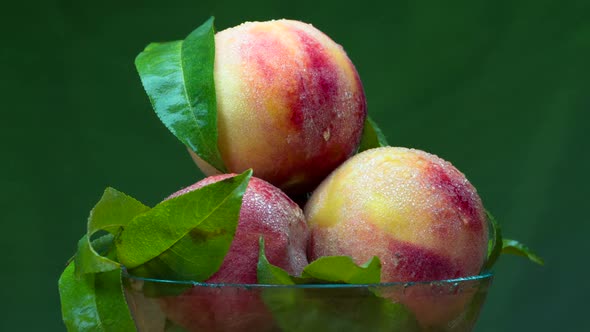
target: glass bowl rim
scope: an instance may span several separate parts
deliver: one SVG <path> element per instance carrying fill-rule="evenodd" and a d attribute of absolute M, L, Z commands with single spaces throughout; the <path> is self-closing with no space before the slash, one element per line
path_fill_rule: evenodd
<path fill-rule="evenodd" d="M 460 284 L 470 282 L 492 280 L 495 275 L 491 272 L 483 272 L 478 275 L 449 279 L 429 281 L 395 282 L 372 283 L 366 284 L 345 284 L 341 283 L 327 284 L 318 283 L 314 284 L 251 284 L 229 283 L 211 283 L 188 280 L 174 280 L 153 278 L 134 276 L 130 274 L 124 267 L 122 270 L 122 277 L 138 281 L 176 285 L 184 285 L 196 287 L 219 288 L 245 288 L 249 289 L 256 288 L 264 289 L 273 288 L 300 289 L 321 289 L 344 288 L 363 288 L 386 287 L 407 287 L 423 285 L 439 286 Z"/>

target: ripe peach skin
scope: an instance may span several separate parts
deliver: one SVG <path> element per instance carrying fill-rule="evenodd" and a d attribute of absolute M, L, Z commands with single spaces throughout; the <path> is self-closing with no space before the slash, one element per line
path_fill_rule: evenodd
<path fill-rule="evenodd" d="M 248 22 L 215 34 L 215 58 L 214 73 L 218 118 L 218 145 L 223 161 L 230 172 L 240 173 L 249 168 L 254 169 L 254 175 L 269 182 L 290 194 L 298 194 L 311 191 L 333 170 L 354 153 L 359 143 L 366 114 L 365 96 L 358 73 L 342 47 L 312 25 L 292 20 L 277 20 L 265 22 Z M 206 175 L 213 175 L 216 171 L 191 152 L 192 157 Z"/>
<path fill-rule="evenodd" d="M 449 163 L 434 155 L 419 150 L 391 147 L 385 147 L 365 151 L 351 158 L 330 175 L 315 191 L 305 207 L 305 214 L 311 234 L 308 252 L 310 262 L 325 255 L 350 255 L 359 265 L 376 255 L 382 262 L 382 282 L 432 281 L 478 275 L 486 258 L 488 238 L 487 221 L 484 208 L 476 190 L 461 172 Z M 457 296 L 450 299 L 444 304 L 433 302 L 421 294 L 406 294 L 406 298 L 400 300 L 412 310 L 423 325 L 433 325 L 459 312 L 470 298 Z"/>
<path fill-rule="evenodd" d="M 256 269 L 258 259 L 259 237 L 263 236 L 265 240 L 265 252 L 270 262 L 296 275 L 307 265 L 306 248 L 309 236 L 302 210 L 285 194 L 277 188 L 265 181 L 252 177 L 244 195 L 235 237 L 227 254 L 219 270 L 205 282 L 212 283 L 224 283 L 253 284 L 257 282 Z M 161 301 L 161 307 L 170 320 L 190 331 L 264 331 L 266 326 L 272 321 L 263 303 L 256 293 L 243 289 L 226 290 L 226 289 L 197 287 L 189 290 L 179 296 L 167 298 Z M 235 175 L 225 174 L 207 178 L 170 196 L 174 197 Z"/>

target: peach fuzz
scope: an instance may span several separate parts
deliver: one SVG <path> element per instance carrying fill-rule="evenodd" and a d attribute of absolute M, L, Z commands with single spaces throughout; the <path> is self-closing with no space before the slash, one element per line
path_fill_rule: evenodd
<path fill-rule="evenodd" d="M 329 173 L 354 153 L 359 143 L 366 114 L 365 96 L 357 71 L 341 46 L 311 25 L 291 20 L 277 20 L 265 22 L 250 22 L 219 32 L 215 36 L 215 60 L 214 73 L 218 118 L 218 145 L 223 161 L 230 172 L 239 173 L 249 168 L 254 169 L 254 175 L 267 181 L 291 194 L 299 194 L 313 190 Z M 216 172 L 191 152 L 197 164 L 205 174 L 211 175 Z"/>
<path fill-rule="evenodd" d="M 358 264 L 363 263 L 375 255 L 382 261 L 382 282 L 430 281 L 478 275 L 486 258 L 488 238 L 487 220 L 484 208 L 476 190 L 459 170 L 449 163 L 434 155 L 414 149 L 385 147 L 366 151 L 351 158 L 330 175 L 315 191 L 305 207 L 305 214 L 311 234 L 308 255 L 310 261 L 329 255 L 350 255 Z M 413 310 L 421 322 L 427 325 L 460 311 L 470 297 L 451 299 L 445 310 L 436 311 L 428 306 L 428 298 L 407 294 L 411 298 L 399 299 Z"/>
<path fill-rule="evenodd" d="M 303 268 L 307 265 L 306 248 L 309 236 L 303 213 L 299 206 L 280 190 L 263 180 L 252 177 L 244 195 L 235 237 L 219 270 L 205 282 L 212 283 L 257 284 L 257 268 L 260 236 L 264 236 L 266 256 L 271 263 L 284 269 L 294 275 L 300 274 Z M 225 326 L 227 330 L 251 330 L 262 327 L 271 321 L 261 299 L 253 292 L 234 290 L 236 291 L 198 287 L 193 288 L 178 296 L 165 298 L 160 301 L 161 308 L 167 314 L 168 318 L 189 331 L 209 330 L 212 326 Z M 235 175 L 236 174 L 224 174 L 207 178 L 170 196 L 172 198 Z"/>

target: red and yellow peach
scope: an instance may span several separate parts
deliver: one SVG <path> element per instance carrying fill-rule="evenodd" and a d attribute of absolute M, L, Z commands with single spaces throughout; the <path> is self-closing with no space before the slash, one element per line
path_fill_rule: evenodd
<path fill-rule="evenodd" d="M 333 170 L 353 154 L 359 144 L 366 115 L 365 95 L 357 71 L 341 46 L 311 25 L 291 20 L 277 20 L 266 22 L 249 22 L 220 32 L 215 35 L 215 60 L 214 73 L 218 118 L 218 145 L 223 161 L 230 172 L 239 173 L 249 168 L 254 169 L 254 175 L 267 181 L 291 194 L 297 194 L 311 191 Z M 210 175 L 216 171 L 191 152 L 196 162 L 206 175 Z"/>
<path fill-rule="evenodd" d="M 436 156 L 414 149 L 386 147 L 365 151 L 351 158 L 330 175 L 315 191 L 305 207 L 305 213 L 311 234 L 308 252 L 310 261 L 329 255 L 350 255 L 359 265 L 377 255 L 382 263 L 381 282 L 432 281 L 478 275 L 486 258 L 488 239 L 487 217 L 481 201 L 475 189 L 460 171 L 449 163 Z M 428 305 L 430 300 L 417 294 L 411 295 L 403 299 L 398 299 L 411 308 L 422 323 L 429 325 L 460 311 L 462 307 L 470 298 L 457 297 L 442 310 Z"/>
<path fill-rule="evenodd" d="M 205 282 L 212 283 L 253 284 L 257 283 L 257 268 L 259 248 L 259 239 L 262 235 L 265 240 L 265 253 L 271 263 L 297 276 L 307 264 L 306 249 L 309 236 L 303 213 L 299 206 L 280 190 L 263 180 L 252 177 L 244 195 L 235 237 L 219 270 Z M 190 331 L 213 330 L 213 326 L 225 331 L 262 329 L 266 324 L 270 324 L 269 314 L 257 293 L 243 289 L 195 287 L 178 296 L 165 298 L 160 301 L 161 307 L 170 320 Z M 170 196 L 172 198 L 235 175 L 225 174 L 207 178 Z"/>
<path fill-rule="evenodd" d="M 269 183 L 253 176 L 249 182 L 243 197 L 236 234 L 228 252 L 219 270 L 206 281 L 210 283 L 230 283 L 253 284 L 257 282 L 256 269 L 258 258 L 259 237 L 263 236 L 265 240 L 266 255 L 271 263 L 284 269 L 293 275 L 298 275 L 307 264 L 306 249 L 308 238 L 308 230 L 302 210 L 283 192 Z M 208 177 L 173 194 L 169 198 L 175 197 L 236 175 L 237 174 L 225 174 Z"/>

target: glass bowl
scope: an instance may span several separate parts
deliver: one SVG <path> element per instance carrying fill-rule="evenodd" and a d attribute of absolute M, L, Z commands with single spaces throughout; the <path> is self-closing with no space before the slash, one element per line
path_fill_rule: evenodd
<path fill-rule="evenodd" d="M 125 293 L 139 332 L 203 331 L 208 332 L 235 331 L 341 332 L 360 331 L 364 332 L 381 331 L 472 331 L 492 281 L 492 274 L 487 273 L 478 276 L 430 282 L 388 283 L 362 285 L 340 284 L 273 285 L 253 284 L 213 284 L 185 281 L 158 280 L 124 275 Z"/>

